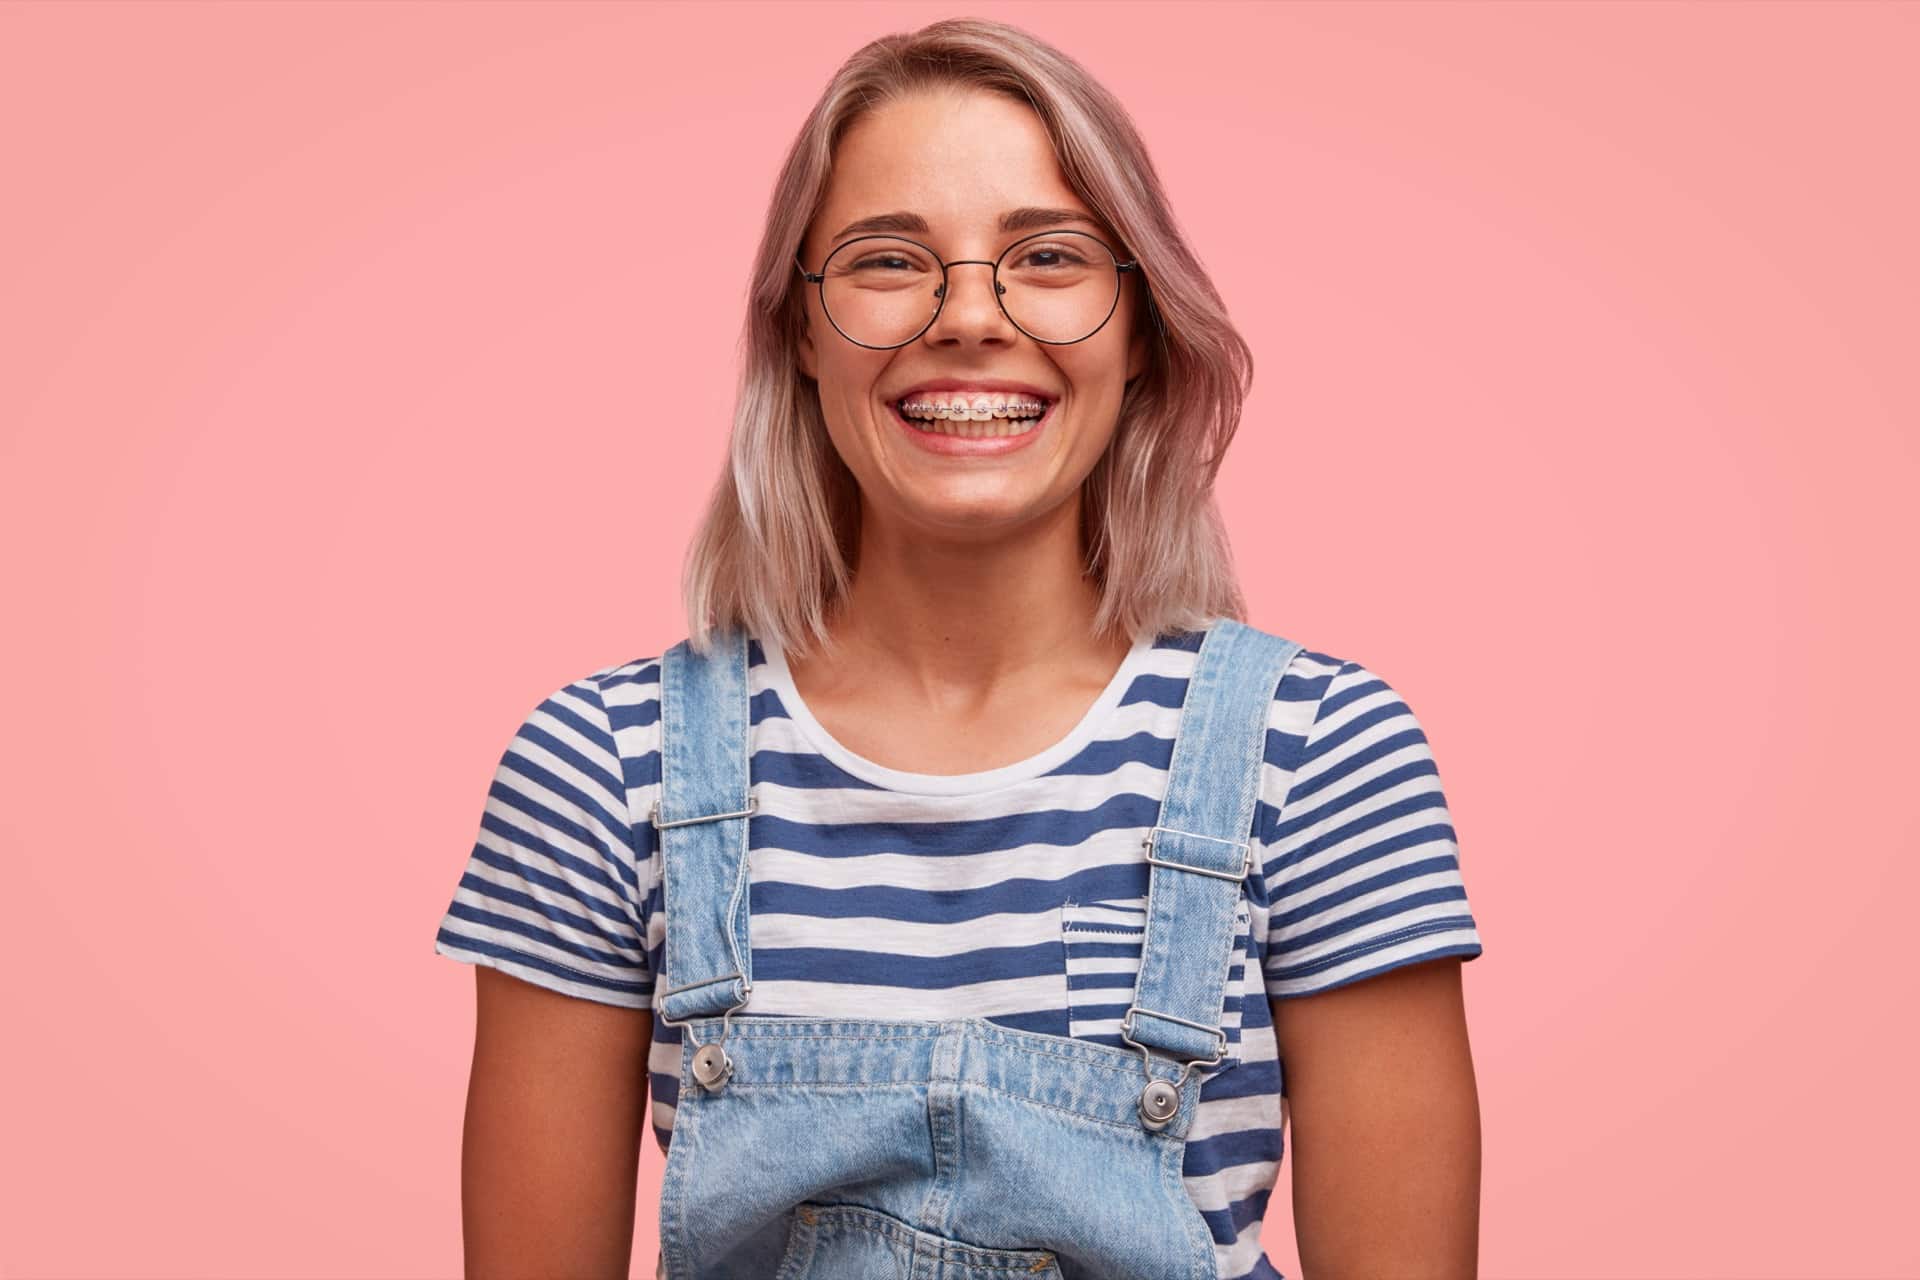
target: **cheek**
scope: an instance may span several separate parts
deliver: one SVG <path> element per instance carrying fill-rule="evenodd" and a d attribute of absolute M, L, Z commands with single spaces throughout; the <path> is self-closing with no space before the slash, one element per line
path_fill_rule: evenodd
<path fill-rule="evenodd" d="M 845 412 L 861 419 L 871 416 L 888 361 L 888 353 L 863 352 L 841 341 L 838 349 L 816 350 L 816 367 L 820 370 L 823 404 L 841 405 Z"/>
<path fill-rule="evenodd" d="M 845 397 L 823 400 L 823 414 L 830 444 L 843 463 L 861 479 L 868 478 L 872 472 L 872 463 L 881 451 L 877 435 L 889 425 L 881 420 L 871 405 L 860 400 L 854 392 Z"/>
<path fill-rule="evenodd" d="M 1072 387 L 1078 416 L 1072 431 L 1070 448 L 1078 463 L 1090 468 L 1107 449 L 1117 428 L 1117 419 L 1126 393 L 1125 338 L 1117 333 L 1110 350 L 1104 345 L 1082 353 L 1086 358 L 1069 364 L 1064 358 L 1059 362 Z M 1081 346 L 1093 348 L 1109 336 L 1104 329 Z"/>
<path fill-rule="evenodd" d="M 1117 406 L 1126 382 L 1126 339 L 1123 330 L 1108 334 L 1111 325 L 1067 354 L 1056 355 L 1056 362 L 1068 381 L 1078 402 L 1089 407 Z"/>

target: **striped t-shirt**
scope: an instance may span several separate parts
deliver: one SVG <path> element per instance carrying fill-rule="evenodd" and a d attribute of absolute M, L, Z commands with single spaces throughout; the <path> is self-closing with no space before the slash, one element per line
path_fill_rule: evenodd
<path fill-rule="evenodd" d="M 855 755 L 827 734 L 797 694 L 778 644 L 749 642 L 750 775 L 758 806 L 748 830 L 753 995 L 740 1014 L 915 1019 L 977 1017 L 1017 1028 L 1125 1046 L 1118 1031 L 1137 973 L 1150 869 L 1141 842 L 1157 818 L 1199 632 L 1140 639 L 1075 728 L 1045 751 L 1004 767 L 962 775 L 912 774 Z M 1255 829 L 1259 841 L 1244 891 L 1223 1019 L 1229 1057 L 1203 1072 L 1200 1105 L 1184 1151 L 1184 1182 L 1215 1239 L 1221 1277 L 1278 1279 L 1258 1234 L 1282 1154 L 1281 1071 L 1268 1001 L 1317 992 L 1420 960 L 1480 955 L 1452 826 L 1427 738 L 1403 698 L 1366 667 L 1307 649 L 1288 665 L 1271 701 Z M 559 992 L 621 1006 L 649 1008 L 663 958 L 665 917 L 656 834 L 647 817 L 660 783 L 658 655 L 599 670 L 558 690 L 531 711 L 498 764 L 471 856 L 437 933 L 435 952 L 497 969 Z M 649 1067 L 652 1129 L 663 1153 L 670 1147 L 681 1061 L 681 1029 L 655 1021 Z"/>

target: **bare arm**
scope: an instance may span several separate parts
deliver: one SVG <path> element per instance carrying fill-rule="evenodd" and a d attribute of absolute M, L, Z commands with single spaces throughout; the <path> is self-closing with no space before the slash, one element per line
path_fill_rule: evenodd
<path fill-rule="evenodd" d="M 648 1058 L 652 1028 L 651 1013 L 552 992 L 486 966 L 476 966 L 477 1000 L 476 1037 L 461 1156 L 465 1275 L 471 1280 L 511 1276 L 597 1277 L 626 1280 L 631 1259 L 639 1150 L 645 1132 Z"/>
<path fill-rule="evenodd" d="M 1287 1083 L 1293 1164 L 1293 1207 L 1304 1280 L 1414 1279 L 1451 1280 L 1476 1274 L 1481 1153 L 1479 1105 L 1467 1034 L 1459 959 L 1450 957 L 1409 965 L 1328 991 L 1270 1002 Z"/>

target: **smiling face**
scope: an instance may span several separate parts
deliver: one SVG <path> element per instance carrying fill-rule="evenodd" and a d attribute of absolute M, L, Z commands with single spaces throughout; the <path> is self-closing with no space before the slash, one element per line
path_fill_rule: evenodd
<path fill-rule="evenodd" d="M 989 267 L 965 264 L 949 270 L 945 301 L 934 324 L 905 346 L 876 351 L 846 340 L 826 317 L 817 287 L 806 285 L 807 323 L 798 354 L 802 369 L 816 381 L 830 438 L 860 485 L 866 515 L 892 528 L 959 539 L 1000 537 L 1070 501 L 1111 440 L 1127 381 L 1146 368 L 1146 337 L 1134 320 L 1139 280 L 1134 272 L 1122 272 L 1119 301 L 1105 324 L 1087 340 L 1063 346 L 1038 342 L 1013 325 L 995 300 Z M 863 116 L 840 140 L 825 204 L 809 228 L 799 256 L 808 269 L 817 271 L 834 248 L 857 235 L 886 231 L 923 243 L 946 260 L 996 260 L 1010 244 L 1050 227 L 1093 233 L 1118 253 L 1124 252 L 1112 230 L 1098 221 L 1062 175 L 1048 135 L 1031 107 L 998 94 L 946 89 L 895 100 Z M 981 440 L 922 432 L 901 418 L 893 407 L 910 388 L 1009 383 L 1053 402 L 1041 422 L 1016 435 Z M 1007 215 L 1034 208 L 1070 211 L 1084 220 L 1028 221 L 1007 230 Z M 850 224 L 896 213 L 909 219 L 845 230 Z M 950 393 L 912 396 L 916 404 L 951 397 Z"/>

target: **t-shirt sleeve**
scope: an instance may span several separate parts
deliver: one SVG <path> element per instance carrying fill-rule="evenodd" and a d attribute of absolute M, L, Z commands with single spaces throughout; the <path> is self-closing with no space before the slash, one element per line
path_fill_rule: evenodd
<path fill-rule="evenodd" d="M 1449 955 L 1469 960 L 1482 953 L 1481 940 L 1467 899 L 1455 836 L 1429 741 L 1405 700 L 1376 674 L 1355 662 L 1341 662 L 1325 680 L 1311 723 L 1298 749 L 1286 795 L 1265 832 L 1262 855 L 1269 905 L 1263 970 L 1270 999 L 1317 993 L 1412 963 Z"/>
<path fill-rule="evenodd" d="M 648 1008 L 654 985 L 647 952 L 638 868 L 646 866 L 631 818 L 621 760 L 601 687 L 589 676 L 547 697 L 526 717 L 499 762 L 486 799 L 476 842 L 437 933 L 434 952 L 466 963 L 485 964 L 550 990 L 620 1006 Z"/>

